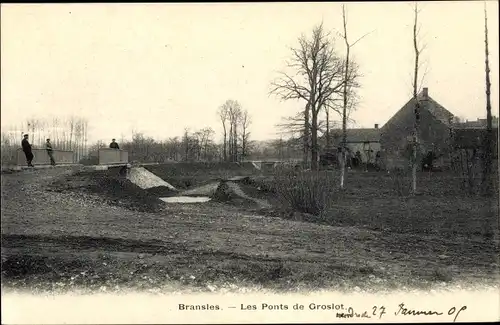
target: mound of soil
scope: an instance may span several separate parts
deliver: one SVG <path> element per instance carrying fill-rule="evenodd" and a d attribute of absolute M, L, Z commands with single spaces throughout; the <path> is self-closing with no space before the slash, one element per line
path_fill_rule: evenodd
<path fill-rule="evenodd" d="M 133 211 L 148 212 L 156 212 L 161 210 L 163 203 L 156 195 L 142 189 L 125 178 L 108 171 L 83 171 L 56 181 L 49 186 L 49 191 L 82 193 L 94 195 L 100 200 L 108 204 L 123 207 Z M 157 188 L 152 191 L 159 191 Z"/>
<path fill-rule="evenodd" d="M 222 181 L 217 188 L 215 192 L 210 198 L 214 201 L 222 202 L 226 202 L 230 201 L 235 198 L 235 196 L 226 182 Z"/>

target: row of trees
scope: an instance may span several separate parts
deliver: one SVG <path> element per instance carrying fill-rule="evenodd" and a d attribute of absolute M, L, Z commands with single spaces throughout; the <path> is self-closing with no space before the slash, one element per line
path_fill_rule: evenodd
<path fill-rule="evenodd" d="M 151 162 L 182 161 L 211 161 L 219 159 L 219 149 L 214 140 L 215 132 L 210 128 L 205 128 L 192 132 L 188 129 L 184 129 L 184 134 L 180 137 L 172 137 L 162 141 L 155 140 L 151 137 L 144 135 L 143 133 L 133 132 L 131 140 L 122 142 L 120 145 L 121 148 L 128 151 L 130 161 Z"/>
<path fill-rule="evenodd" d="M 185 129 L 182 136 L 174 137 L 161 141 L 137 132 L 133 132 L 131 140 L 125 141 L 122 139 L 120 147 L 129 152 L 129 161 L 152 162 L 181 161 L 215 161 L 215 160 L 236 162 L 250 157 L 253 142 L 250 141 L 250 132 L 251 118 L 247 110 L 243 109 L 238 101 L 234 100 L 228 100 L 216 110 L 223 127 L 223 134 L 222 143 L 218 143 L 215 138 L 215 132 L 211 127 L 206 127 L 196 131 L 192 131 Z M 95 161 L 98 148 L 107 146 L 103 143 L 97 143 L 91 147 Z"/>
<path fill-rule="evenodd" d="M 131 141 L 123 143 L 122 148 L 128 150 L 130 159 L 145 162 L 162 162 L 170 160 L 177 161 L 212 161 L 216 160 L 234 162 L 250 158 L 253 143 L 250 139 L 250 132 L 251 118 L 247 110 L 242 108 L 240 102 L 230 99 L 224 102 L 217 111 L 223 130 L 222 143 L 218 143 L 215 139 L 215 132 L 212 128 L 208 127 L 192 132 L 188 129 L 185 129 L 184 134 L 180 137 L 169 138 L 168 140 L 158 142 L 149 137 L 145 137 L 142 133 L 134 133 Z"/>
<path fill-rule="evenodd" d="M 223 139 L 222 148 L 224 161 L 229 161 L 233 162 L 242 160 L 249 157 L 251 149 L 250 135 L 249 128 L 252 122 L 249 114 L 247 110 L 242 108 L 238 101 L 229 99 L 218 110 L 218 115 L 222 124 L 223 130 Z"/>
<path fill-rule="evenodd" d="M 288 140 L 278 139 L 258 143 L 250 140 L 250 133 L 251 117 L 247 110 L 242 109 L 237 100 L 227 100 L 218 110 L 224 130 L 222 141 L 216 141 L 215 132 L 212 128 L 208 127 L 192 131 L 186 128 L 182 136 L 173 137 L 163 140 L 159 140 L 140 132 L 133 131 L 130 140 L 119 139 L 120 148 L 128 151 L 130 161 L 151 162 L 184 161 L 240 161 L 246 159 L 282 159 L 297 158 L 298 141 L 292 139 Z M 1 135 L 2 147 L 2 163 L 15 163 L 23 134 L 29 134 L 33 148 L 44 148 L 46 138 L 50 138 L 54 149 L 59 150 L 71 150 L 75 152 L 75 160 L 93 164 L 97 162 L 97 154 L 99 149 L 108 147 L 109 143 L 101 141 L 92 144 L 88 144 L 88 134 L 89 126 L 88 121 L 82 118 L 73 116 L 65 118 L 41 119 L 29 119 L 15 127 L 5 128 Z"/>
<path fill-rule="evenodd" d="M 151 162 L 157 162 L 161 163 L 171 161 L 185 162 L 216 161 L 229 161 L 224 159 L 224 144 L 215 142 L 214 132 L 209 128 L 205 128 L 201 130 L 193 132 L 186 131 L 182 137 L 175 137 L 162 141 L 157 141 L 150 137 L 146 136 L 142 133 L 134 133 L 131 140 L 120 142 L 120 148 L 128 151 L 130 161 Z M 247 150 L 245 160 L 273 160 L 277 159 L 284 160 L 301 158 L 301 151 L 300 142 L 295 139 L 280 139 L 264 141 L 252 141 L 250 146 L 252 150 Z M 101 143 L 93 145 L 91 149 L 92 155 L 96 157 L 98 148 L 105 148 L 109 144 Z M 238 162 L 244 160 L 241 154 L 243 149 L 241 145 L 238 151 L 240 153 Z"/>
<path fill-rule="evenodd" d="M 186 129 L 182 137 L 174 137 L 161 141 L 159 141 L 142 133 L 133 133 L 131 140 L 120 140 L 120 148 L 128 151 L 130 161 L 151 162 L 157 162 L 161 163 L 171 161 L 195 162 L 204 161 L 229 161 L 224 155 L 224 143 L 217 143 L 215 140 L 215 132 L 210 128 L 204 128 L 200 130 L 192 132 Z M 270 160 L 279 159 L 284 160 L 301 158 L 301 143 L 296 139 L 286 139 L 281 138 L 277 139 L 264 141 L 249 141 L 244 150 L 242 144 L 238 148 L 238 161 L 244 160 L 243 157 L 248 160 Z M 90 147 L 91 157 L 89 163 L 96 163 L 98 149 L 108 147 L 108 143 L 98 142 Z M 232 152 L 233 149 L 229 149 L 232 142 L 227 141 L 226 146 L 226 154 Z M 246 152 L 245 157 L 241 153 Z"/>
<path fill-rule="evenodd" d="M 121 139 L 119 144 L 121 149 L 128 151 L 129 161 L 135 161 L 147 163 L 150 162 L 156 162 L 161 163 L 171 161 L 212 161 L 220 159 L 220 146 L 214 140 L 214 136 L 215 132 L 210 128 L 205 128 L 193 132 L 186 128 L 182 136 L 172 137 L 165 140 L 159 140 L 140 132 L 133 131 L 130 140 Z M 88 163 L 97 163 L 98 148 L 107 148 L 110 144 L 99 141 L 89 148 L 90 154 Z"/>
<path fill-rule="evenodd" d="M 16 159 L 16 153 L 20 146 L 23 134 L 28 134 L 33 148 L 43 148 L 47 138 L 50 138 L 53 148 L 57 150 L 69 150 L 74 151 L 76 160 L 79 160 L 88 153 L 87 148 L 89 125 L 87 120 L 83 118 L 75 116 L 70 116 L 63 118 L 30 118 L 19 124 L 11 127 L 3 128 L 1 135 L 2 162 L 14 162 Z"/>

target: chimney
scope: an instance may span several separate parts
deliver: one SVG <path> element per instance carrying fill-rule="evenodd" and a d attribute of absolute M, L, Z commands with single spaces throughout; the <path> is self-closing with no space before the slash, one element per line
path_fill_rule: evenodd
<path fill-rule="evenodd" d="M 422 92 L 423 94 L 423 98 L 427 99 L 428 97 L 428 88 L 426 87 L 424 87 Z"/>
<path fill-rule="evenodd" d="M 380 128 L 379 127 L 379 124 L 375 124 L 374 127 L 376 129 Z"/>

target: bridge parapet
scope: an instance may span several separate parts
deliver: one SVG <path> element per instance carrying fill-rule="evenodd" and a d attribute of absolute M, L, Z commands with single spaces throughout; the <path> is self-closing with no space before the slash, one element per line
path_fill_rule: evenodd
<path fill-rule="evenodd" d="M 98 164 L 101 165 L 127 165 L 128 163 L 128 151 L 120 150 L 122 149 L 101 148 L 98 152 Z"/>
<path fill-rule="evenodd" d="M 53 150 L 53 156 L 55 161 L 57 165 L 66 164 L 75 164 L 74 157 L 74 152 L 67 150 Z M 32 151 L 34 158 L 32 162 L 35 165 L 50 165 L 50 159 L 46 150 L 46 149 L 37 148 L 33 148 Z M 26 157 L 24 153 L 20 147 L 17 151 L 17 166 L 27 166 Z"/>

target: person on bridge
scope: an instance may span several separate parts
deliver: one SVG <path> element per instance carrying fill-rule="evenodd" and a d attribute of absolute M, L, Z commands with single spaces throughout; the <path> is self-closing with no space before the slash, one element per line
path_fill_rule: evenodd
<path fill-rule="evenodd" d="M 24 134 L 22 142 L 22 149 L 25 154 L 25 156 L 27 161 L 27 165 L 30 167 L 34 167 L 32 163 L 32 161 L 34 158 L 34 156 L 32 152 L 32 148 L 31 145 L 28 140 L 28 134 Z"/>
<path fill-rule="evenodd" d="M 50 142 L 50 139 L 46 139 L 46 148 L 48 155 L 49 156 L 51 165 L 54 166 L 56 165 L 53 155 L 53 151 L 52 146 Z"/>
<path fill-rule="evenodd" d="M 112 139 L 112 141 L 109 146 L 109 148 L 116 149 L 120 149 L 118 144 L 116 143 L 115 139 Z"/>

